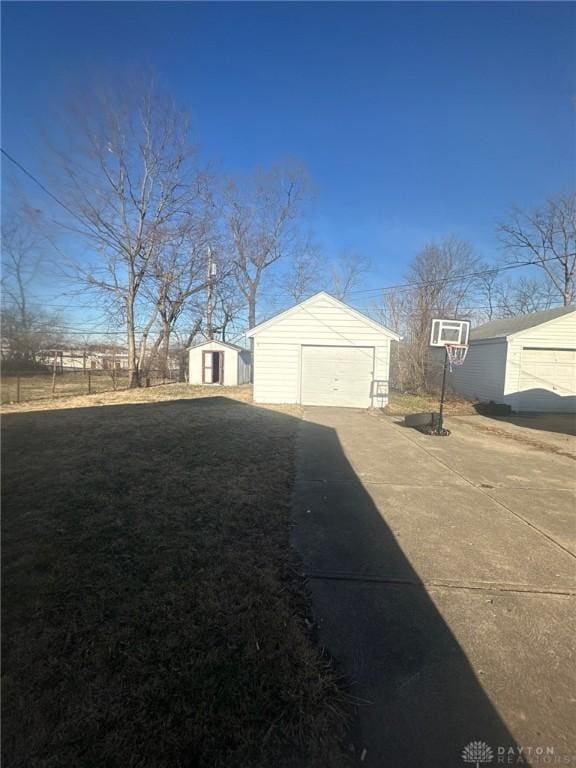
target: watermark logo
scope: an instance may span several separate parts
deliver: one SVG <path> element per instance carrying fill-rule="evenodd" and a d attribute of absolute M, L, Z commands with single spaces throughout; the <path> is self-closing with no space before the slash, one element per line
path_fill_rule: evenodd
<path fill-rule="evenodd" d="M 485 742 L 479 741 L 473 741 L 464 747 L 462 754 L 462 762 L 474 764 L 476 768 L 480 768 L 480 764 L 487 764 L 492 762 L 494 758 L 493 750 Z"/>
<path fill-rule="evenodd" d="M 561 765 L 576 766 L 576 754 L 564 753 L 557 753 L 554 746 L 535 745 L 512 745 L 492 747 L 482 741 L 472 741 L 463 748 L 461 758 L 464 763 L 471 764 L 478 768 L 491 763 L 499 765 L 512 765 L 516 766 L 523 765 L 529 766 L 552 765 L 557 766 Z"/>

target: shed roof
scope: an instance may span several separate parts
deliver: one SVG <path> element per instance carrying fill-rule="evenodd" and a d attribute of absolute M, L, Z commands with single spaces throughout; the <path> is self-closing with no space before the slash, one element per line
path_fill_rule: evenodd
<path fill-rule="evenodd" d="M 308 307 L 321 299 L 326 300 L 374 328 L 384 333 L 392 339 L 399 340 L 400 338 L 398 334 L 338 299 L 323 291 L 320 291 L 307 299 L 282 312 L 275 315 L 251 329 L 247 331 L 246 336 L 251 337 L 295 312 L 301 307 Z"/>
<path fill-rule="evenodd" d="M 565 315 L 576 311 L 576 305 L 570 305 L 530 314 L 517 316 L 495 320 L 479 326 L 473 329 L 470 334 L 470 341 L 476 341 L 498 338 L 505 338 L 528 329 L 538 326 Z"/>
<path fill-rule="evenodd" d="M 187 348 L 187 350 L 196 349 L 211 344 L 216 344 L 225 347 L 233 349 L 237 351 L 248 351 L 243 347 L 227 342 L 219 340 L 214 339 L 212 340 L 206 340 L 200 343 L 194 344 Z"/>

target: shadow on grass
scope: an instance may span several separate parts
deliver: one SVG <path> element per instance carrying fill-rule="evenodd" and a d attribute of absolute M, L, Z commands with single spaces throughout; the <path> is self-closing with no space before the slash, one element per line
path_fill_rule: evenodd
<path fill-rule="evenodd" d="M 362 764 L 383 766 L 460 765 L 460 749 L 471 740 L 510 745 L 514 742 L 477 680 L 463 652 L 346 459 L 335 431 L 276 411 L 218 397 L 212 398 L 16 414 L 4 417 L 4 733 L 4 764 L 11 767 L 105 765 L 111 768 L 141 767 L 292 766 L 327 768 L 348 764 L 338 745 L 343 736 L 342 700 L 332 670 L 314 647 L 306 627 L 306 601 L 288 544 L 295 439 L 299 430 L 298 474 L 294 493 L 296 540 L 307 568 L 368 569 L 371 562 L 412 586 L 313 579 L 308 583 L 331 648 L 353 684 L 350 692 L 374 702 L 361 708 L 356 742 L 377 745 Z M 346 494 L 303 476 L 303 466 L 319 475 L 336 472 L 347 484 Z M 306 512 L 311 499 L 315 506 L 314 521 Z"/>

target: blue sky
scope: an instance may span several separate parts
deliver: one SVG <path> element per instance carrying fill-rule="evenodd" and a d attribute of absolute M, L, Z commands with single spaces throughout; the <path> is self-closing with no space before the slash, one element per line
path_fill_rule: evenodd
<path fill-rule="evenodd" d="M 222 168 L 244 170 L 291 155 L 304 161 L 316 186 L 313 227 L 327 254 L 354 247 L 371 258 L 375 272 L 370 285 L 397 283 L 414 253 L 431 238 L 454 232 L 470 240 L 488 260 L 496 256 L 495 222 L 514 204 L 531 205 L 573 183 L 575 163 L 574 3 L 542 3 L 47 3 L 4 3 L 2 41 L 3 88 L 2 145 L 28 167 L 42 176 L 42 127 L 69 88 L 94 70 L 144 64 L 153 67 L 182 103 L 190 107 L 201 146 Z"/>

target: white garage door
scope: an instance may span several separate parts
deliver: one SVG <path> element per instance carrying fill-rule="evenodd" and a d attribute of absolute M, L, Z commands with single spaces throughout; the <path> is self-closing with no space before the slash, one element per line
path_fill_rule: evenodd
<path fill-rule="evenodd" d="M 374 360 L 374 347 L 302 346 L 301 404 L 306 405 L 319 405 L 366 408 L 370 407 Z"/>
<path fill-rule="evenodd" d="M 566 411 L 573 411 L 576 392 L 576 349 L 532 348 L 526 347 L 522 349 L 519 382 L 519 407 L 524 410 Z"/>

